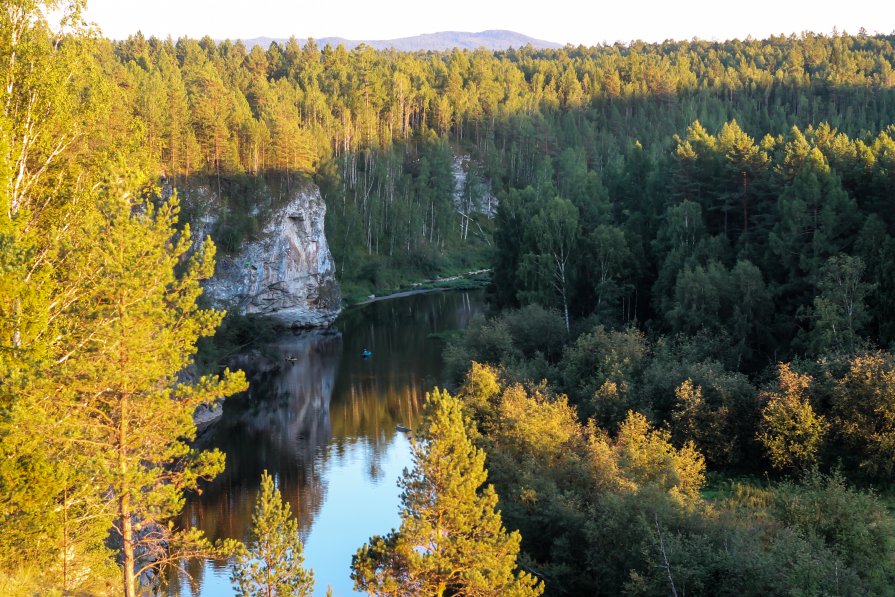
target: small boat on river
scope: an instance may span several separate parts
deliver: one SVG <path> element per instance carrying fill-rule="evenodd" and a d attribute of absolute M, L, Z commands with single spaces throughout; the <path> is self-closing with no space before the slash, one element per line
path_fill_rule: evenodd
<path fill-rule="evenodd" d="M 397 424 L 395 429 L 399 432 L 406 433 L 410 433 L 411 429 L 408 427 L 402 426 L 404 425 Z"/>
<path fill-rule="evenodd" d="M 372 352 L 366 349 L 364 349 L 361 354 L 362 358 L 367 359 L 371 358 L 372 356 Z"/>

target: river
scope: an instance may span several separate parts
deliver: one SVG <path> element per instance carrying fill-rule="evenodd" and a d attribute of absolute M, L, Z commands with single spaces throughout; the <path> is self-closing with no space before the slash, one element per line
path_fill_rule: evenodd
<path fill-rule="evenodd" d="M 218 448 L 226 454 L 226 470 L 198 496 L 190 496 L 180 522 L 203 530 L 210 539 L 235 538 L 247 541 L 262 470 L 268 470 L 298 519 L 304 544 L 305 566 L 315 571 L 315 595 L 325 595 L 328 584 L 339 597 L 354 595 L 350 578 L 350 558 L 371 535 L 384 534 L 399 524 L 399 493 L 397 481 L 403 469 L 411 464 L 408 437 L 395 429 L 397 424 L 412 427 L 417 423 L 426 391 L 447 381 L 443 370 L 441 334 L 466 327 L 473 317 L 484 310 L 482 291 L 429 293 L 373 303 L 344 312 L 329 332 L 289 333 L 263 349 L 275 370 L 249 372 L 250 390 L 225 402 L 222 419 L 200 440 L 203 448 Z M 171 595 L 214 597 L 233 595 L 228 562 L 197 561 L 166 590 Z M 360 355 L 367 348 L 373 355 L 366 360 Z"/>

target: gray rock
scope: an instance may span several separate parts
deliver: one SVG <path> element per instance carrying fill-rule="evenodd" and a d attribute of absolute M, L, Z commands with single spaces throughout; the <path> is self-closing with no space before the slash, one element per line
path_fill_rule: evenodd
<path fill-rule="evenodd" d="M 200 433 L 218 421 L 223 414 L 223 410 L 222 401 L 215 401 L 208 404 L 200 404 L 194 412 L 193 419 L 198 433 Z"/>
<path fill-rule="evenodd" d="M 307 184 L 295 190 L 285 206 L 274 210 L 256 240 L 246 241 L 236 256 L 218 256 L 215 276 L 205 285 L 205 294 L 215 306 L 233 310 L 245 315 L 263 315 L 274 319 L 289 327 L 308 328 L 329 326 L 338 315 L 341 307 L 341 295 L 335 276 L 334 264 L 324 232 L 325 204 L 316 185 Z"/>

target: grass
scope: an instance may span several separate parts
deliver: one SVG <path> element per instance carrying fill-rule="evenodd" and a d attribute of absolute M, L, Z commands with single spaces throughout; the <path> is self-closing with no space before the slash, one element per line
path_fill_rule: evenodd
<path fill-rule="evenodd" d="M 715 502 L 726 500 L 735 496 L 742 486 L 749 486 L 757 488 L 764 488 L 768 487 L 769 483 L 768 479 L 748 474 L 733 475 L 729 474 L 725 475 L 717 472 L 709 472 L 706 484 L 700 492 L 701 495 L 706 501 Z"/>
<path fill-rule="evenodd" d="M 383 297 L 402 292 L 411 291 L 444 290 L 448 289 L 457 290 L 468 290 L 486 287 L 490 279 L 490 273 L 484 272 L 469 276 L 462 276 L 467 272 L 462 271 L 458 272 L 446 272 L 438 278 L 415 282 L 407 281 L 402 284 L 390 287 L 380 288 L 373 291 L 367 287 L 361 288 L 349 285 L 343 286 L 343 305 L 347 307 L 365 302 L 372 294 L 376 297 Z"/>

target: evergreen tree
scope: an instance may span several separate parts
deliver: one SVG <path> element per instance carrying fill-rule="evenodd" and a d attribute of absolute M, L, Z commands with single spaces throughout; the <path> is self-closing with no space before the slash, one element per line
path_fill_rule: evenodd
<path fill-rule="evenodd" d="M 498 305 L 505 307 L 519 304 L 516 292 L 520 263 L 527 247 L 525 240 L 525 232 L 532 211 L 536 209 L 537 195 L 532 187 L 528 187 L 521 191 L 513 189 L 501 196 L 495 218 L 494 242 L 495 246 L 493 283 L 492 290 Z"/>
<path fill-rule="evenodd" d="M 299 535 L 298 522 L 291 514 L 289 503 L 284 503 L 272 476 L 264 470 L 261 480 L 261 490 L 256 500 L 252 523 L 251 539 L 248 549 L 243 549 L 238 553 L 231 577 L 238 595 L 250 597 L 303 597 L 312 594 L 314 584 L 313 571 L 303 568 L 303 545 Z"/>
<path fill-rule="evenodd" d="M 96 208 L 84 223 L 85 238 L 93 239 L 74 249 L 79 257 L 71 262 L 67 285 L 77 283 L 78 292 L 60 318 L 62 335 L 61 354 L 42 388 L 58 410 L 50 413 L 64 423 L 58 437 L 47 438 L 48 445 L 75 446 L 67 462 L 75 470 L 83 470 L 93 479 L 94 499 L 112 503 L 105 520 L 120 541 L 124 578 L 123 593 L 129 597 L 136 595 L 136 580 L 144 571 L 211 548 L 194 530 L 176 531 L 169 521 L 184 505 L 183 491 L 195 489 L 200 480 L 212 478 L 223 470 L 224 458 L 220 451 L 202 452 L 190 447 L 197 430 L 192 416 L 197 406 L 245 389 L 243 373 L 206 376 L 189 383 L 178 376 L 192 362 L 197 338 L 213 334 L 224 312 L 199 309 L 196 302 L 202 291 L 201 281 L 212 276 L 215 246 L 209 240 L 195 252 L 188 228 L 177 231 L 178 204 L 176 195 L 159 206 L 130 194 L 127 182 L 113 181 L 89 199 Z"/>
<path fill-rule="evenodd" d="M 413 596 L 418 595 L 495 596 L 537 596 L 543 592 L 543 585 L 524 572 L 514 572 L 521 538 L 518 532 L 508 533 L 503 527 L 500 513 L 496 509 L 498 497 L 491 484 L 480 490 L 487 477 L 484 452 L 474 447 L 467 435 L 459 400 L 436 389 L 427 399 L 426 410 L 420 432 L 413 442 L 413 469 L 405 471 L 401 480 L 402 522 L 400 528 L 384 537 L 375 536 L 354 555 L 352 565 L 355 588 L 373 595 Z"/>
<path fill-rule="evenodd" d="M 42 589 L 78 592 L 103 592 L 118 572 L 106 542 L 112 519 L 108 498 L 109 487 L 84 465 L 83 446 L 74 444 L 66 430 L 73 428 L 66 389 L 60 387 L 58 360 L 67 353 L 64 321 L 84 288 L 74 271 L 84 256 L 79 249 L 94 240 L 83 227 L 93 209 L 82 205 L 85 179 L 90 176 L 76 159 L 85 131 L 108 115 L 102 98 L 108 88 L 90 68 L 92 46 L 82 34 L 80 14 L 84 2 L 12 0 L 0 12 L 0 166 L 0 424 L 0 568 L 6 571 L 34 567 Z M 101 161 L 103 133 L 95 135 L 91 160 Z"/>

